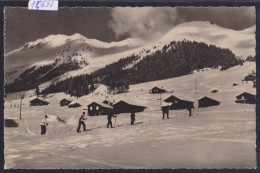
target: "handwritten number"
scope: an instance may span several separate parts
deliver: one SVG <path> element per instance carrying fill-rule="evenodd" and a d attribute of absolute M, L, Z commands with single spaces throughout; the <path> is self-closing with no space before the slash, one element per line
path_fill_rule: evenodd
<path fill-rule="evenodd" d="M 45 4 L 46 0 L 42 0 L 41 7 L 45 7 Z"/>
<path fill-rule="evenodd" d="M 33 1 L 33 3 L 31 5 L 31 9 L 33 9 L 35 4 L 35 1 Z"/>
<path fill-rule="evenodd" d="M 51 0 L 48 0 L 47 2 L 48 6 L 47 4 L 46 7 L 49 7 L 50 1 Z"/>
<path fill-rule="evenodd" d="M 49 8 L 53 7 L 54 3 L 54 0 L 34 0 L 30 5 L 31 9 L 34 9 L 39 10 L 39 8 Z"/>
<path fill-rule="evenodd" d="M 40 9 L 39 8 L 41 4 L 41 1 L 37 1 L 36 5 L 36 9 Z"/>
<path fill-rule="evenodd" d="M 52 4 L 48 7 L 52 7 L 54 2 L 54 0 L 51 0 Z"/>

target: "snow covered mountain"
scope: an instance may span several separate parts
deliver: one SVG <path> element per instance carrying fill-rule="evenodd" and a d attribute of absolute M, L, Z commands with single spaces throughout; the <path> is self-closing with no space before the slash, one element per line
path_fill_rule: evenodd
<path fill-rule="evenodd" d="M 139 39 L 130 38 L 122 41 L 107 43 L 93 39 L 89 39 L 79 34 L 75 34 L 71 36 L 59 35 L 51 35 L 45 38 L 36 40 L 36 41 L 27 43 L 22 47 L 5 55 L 5 66 L 6 74 L 5 78 L 7 85 L 21 78 L 21 74 L 27 75 L 35 73 L 36 70 L 38 70 L 36 74 L 40 73 L 41 77 L 48 75 L 45 79 L 46 82 L 42 85 L 47 86 L 56 81 L 63 80 L 70 77 L 85 74 L 89 74 L 112 63 L 117 61 L 120 59 L 135 55 L 139 57 L 136 61 L 129 65 L 127 68 L 132 68 L 134 64 L 138 63 L 142 58 L 164 48 L 164 46 L 173 41 L 189 40 L 192 41 L 202 42 L 215 45 L 221 48 L 228 48 L 237 56 L 245 59 L 248 55 L 255 56 L 255 26 L 244 30 L 239 31 L 223 28 L 209 22 L 189 22 L 178 25 L 164 35 L 160 38 L 149 42 Z M 69 64 L 74 68 L 67 68 Z"/>

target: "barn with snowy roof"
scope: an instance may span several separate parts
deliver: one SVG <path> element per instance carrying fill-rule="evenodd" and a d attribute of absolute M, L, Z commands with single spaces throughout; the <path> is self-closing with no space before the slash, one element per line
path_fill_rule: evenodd
<path fill-rule="evenodd" d="M 68 106 L 68 108 L 72 108 L 81 107 L 81 104 L 75 101 L 72 101 Z"/>
<path fill-rule="evenodd" d="M 203 97 L 198 100 L 198 106 L 199 108 L 206 107 L 215 106 L 220 105 L 220 102 L 216 100 L 206 96 Z"/>
<path fill-rule="evenodd" d="M 153 87 L 153 88 L 149 90 L 149 94 L 157 94 L 166 93 L 167 91 L 161 88 L 155 87 Z"/>
<path fill-rule="evenodd" d="M 115 114 L 124 113 L 140 112 L 143 112 L 146 107 L 141 105 L 135 104 L 130 103 L 125 101 L 120 100 L 120 101 L 113 105 L 113 109 L 115 110 L 113 110 Z"/>
<path fill-rule="evenodd" d="M 64 98 L 64 100 L 63 98 L 60 102 L 60 106 L 65 106 L 69 105 L 72 101 Z"/>
<path fill-rule="evenodd" d="M 182 99 L 173 95 L 170 96 L 164 100 L 164 101 L 168 103 L 172 103 L 170 107 L 171 110 L 176 110 L 187 109 L 189 112 L 189 116 L 192 116 L 191 111 L 194 107 L 194 102 Z"/>
<path fill-rule="evenodd" d="M 247 81 L 255 81 L 256 79 L 256 75 L 255 74 L 251 74 L 247 76 L 246 76 L 244 80 Z"/>
<path fill-rule="evenodd" d="M 88 108 L 88 115 L 91 116 L 107 115 L 111 112 L 113 111 L 113 107 L 107 104 L 103 103 L 95 102 L 93 102 L 87 106 Z"/>
<path fill-rule="evenodd" d="M 256 96 L 253 94 L 247 92 L 243 92 L 243 93 L 237 96 L 236 97 L 236 101 L 235 101 L 236 103 L 251 104 L 256 104 Z"/>
<path fill-rule="evenodd" d="M 30 106 L 40 106 L 47 105 L 50 103 L 37 98 L 34 99 L 30 101 Z"/>

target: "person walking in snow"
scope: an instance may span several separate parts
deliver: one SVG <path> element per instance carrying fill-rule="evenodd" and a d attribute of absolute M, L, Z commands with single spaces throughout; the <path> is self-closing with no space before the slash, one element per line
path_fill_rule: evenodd
<path fill-rule="evenodd" d="M 42 120 L 41 125 L 41 135 L 47 134 L 46 133 L 47 130 L 46 127 L 48 125 L 48 121 L 47 120 L 48 116 L 46 114 L 45 116 Z"/>
<path fill-rule="evenodd" d="M 86 131 L 86 126 L 84 120 L 88 119 L 86 118 L 85 117 L 85 112 L 83 112 L 79 119 L 77 131 L 79 134 L 80 130 L 82 124 L 83 128 L 83 131 Z"/>
<path fill-rule="evenodd" d="M 110 125 L 111 128 L 113 128 L 112 123 L 112 117 L 118 117 L 116 116 L 111 112 L 110 112 L 107 117 L 108 123 L 107 122 L 107 127 L 108 129 Z"/>
<path fill-rule="evenodd" d="M 133 125 L 135 121 L 135 113 L 133 111 L 130 116 L 131 118 L 131 125 Z"/>
<path fill-rule="evenodd" d="M 167 115 L 167 119 L 169 119 L 169 110 L 168 106 L 162 106 L 161 110 L 162 109 L 163 116 L 162 118 L 164 121 L 165 113 Z"/>

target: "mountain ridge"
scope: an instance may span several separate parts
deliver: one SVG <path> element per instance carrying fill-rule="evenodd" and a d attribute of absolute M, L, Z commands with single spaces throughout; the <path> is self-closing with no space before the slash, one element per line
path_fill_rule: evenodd
<path fill-rule="evenodd" d="M 224 34 L 226 32 L 225 38 L 219 40 L 226 40 L 231 46 L 235 45 L 230 43 L 230 38 L 226 35 L 230 34 L 234 36 L 240 35 L 241 36 L 245 35 L 245 38 L 236 37 L 235 39 L 231 40 L 233 43 L 239 40 L 240 46 L 252 46 L 251 40 L 249 45 L 245 39 L 254 39 L 254 26 L 243 30 L 237 31 L 220 27 L 209 22 L 188 22 L 176 26 L 159 39 L 148 42 L 141 39 L 130 38 L 117 42 L 106 43 L 95 39 L 89 39 L 77 33 L 70 36 L 60 35 L 51 35 L 42 39 L 38 39 L 34 42 L 30 42 L 26 44 L 21 48 L 14 51 L 6 55 L 6 63 L 5 67 L 6 73 L 6 84 L 9 84 L 20 78 L 18 77 L 27 70 L 34 68 L 34 70 L 48 65 L 55 64 L 52 70 L 64 66 L 63 64 L 73 63 L 74 68 L 67 70 L 59 70 L 50 80 L 41 85 L 47 87 L 52 83 L 72 77 L 86 74 L 90 74 L 102 68 L 123 58 L 134 56 L 139 57 L 125 67 L 125 69 L 130 69 L 145 57 L 163 49 L 167 45 L 176 40 L 178 41 L 187 40 L 203 42 L 211 46 L 211 41 L 215 41 L 217 46 L 223 48 L 224 43 L 218 46 L 221 42 L 211 39 L 218 37 L 220 33 Z M 11 61 L 23 61 L 23 68 L 10 68 L 12 65 Z M 24 51 L 28 53 L 22 56 L 17 56 L 23 53 Z M 12 57 L 11 55 L 18 52 L 18 55 Z M 35 60 L 34 57 L 37 57 L 40 61 Z M 58 37 L 59 39 L 54 39 Z"/>

